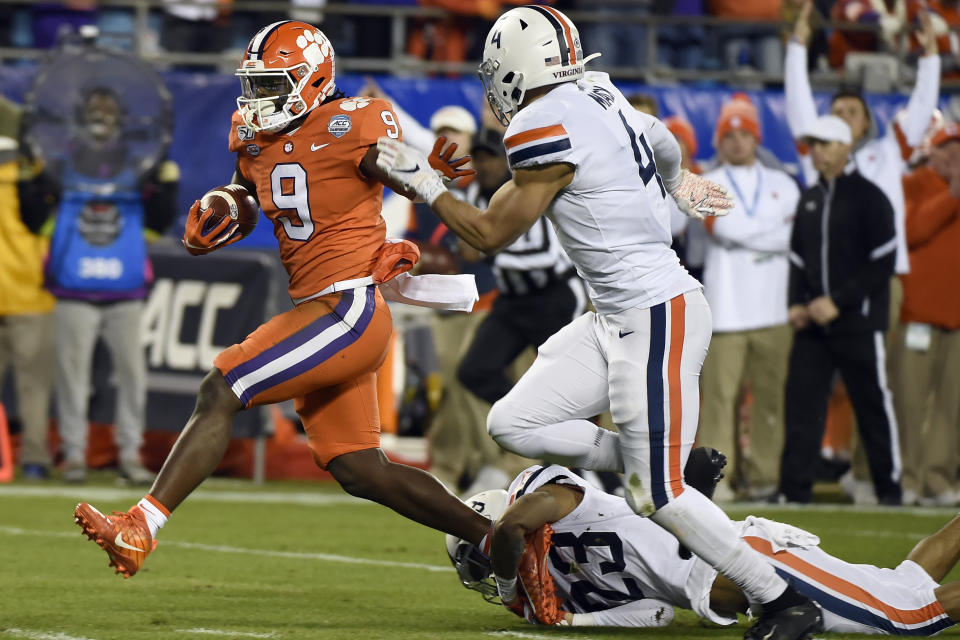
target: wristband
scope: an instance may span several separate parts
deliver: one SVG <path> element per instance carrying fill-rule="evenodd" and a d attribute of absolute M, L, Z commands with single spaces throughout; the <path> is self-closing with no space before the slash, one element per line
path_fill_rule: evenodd
<path fill-rule="evenodd" d="M 517 578 L 504 578 L 494 575 L 494 578 L 497 585 L 498 593 L 503 603 L 508 603 L 513 602 L 517 597 Z"/>
<path fill-rule="evenodd" d="M 448 191 L 442 180 L 432 170 L 428 173 L 424 172 L 424 176 L 415 187 L 415 191 L 427 204 L 432 206 L 435 201 L 439 196 Z"/>

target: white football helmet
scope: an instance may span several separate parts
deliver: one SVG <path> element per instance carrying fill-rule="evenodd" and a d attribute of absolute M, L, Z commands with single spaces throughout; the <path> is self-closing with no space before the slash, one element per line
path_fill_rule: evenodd
<path fill-rule="evenodd" d="M 503 14 L 494 24 L 486 38 L 482 61 L 478 72 L 492 110 L 505 127 L 523 102 L 526 92 L 531 89 L 581 78 L 584 73 L 584 64 L 601 54 L 595 53 L 584 58 L 577 28 L 563 13 L 550 6 L 529 5 L 512 9 Z"/>
<path fill-rule="evenodd" d="M 480 592 L 488 602 L 499 604 L 497 588 L 492 578 L 492 570 L 489 559 L 476 545 L 447 533 L 445 540 L 447 553 L 464 587 Z M 469 498 L 464 502 L 471 508 L 492 521 L 496 521 L 507 508 L 507 492 L 503 490 L 487 490 Z"/>

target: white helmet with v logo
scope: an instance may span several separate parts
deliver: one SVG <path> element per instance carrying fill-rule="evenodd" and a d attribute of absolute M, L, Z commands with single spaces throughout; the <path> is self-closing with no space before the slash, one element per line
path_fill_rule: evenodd
<path fill-rule="evenodd" d="M 491 110 L 505 126 L 523 103 L 526 92 L 534 88 L 580 79 L 583 75 L 586 62 L 601 54 L 597 53 L 584 58 L 578 29 L 561 11 L 549 6 L 529 5 L 512 9 L 503 14 L 495 23 L 487 36 L 479 72 Z"/>

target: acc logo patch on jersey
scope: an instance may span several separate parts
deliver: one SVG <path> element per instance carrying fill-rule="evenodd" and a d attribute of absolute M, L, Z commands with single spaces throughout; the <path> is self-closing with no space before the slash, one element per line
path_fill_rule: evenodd
<path fill-rule="evenodd" d="M 337 138 L 340 138 L 347 134 L 352 128 L 352 124 L 350 116 L 342 114 L 332 116 L 328 124 L 328 132 Z"/>
<path fill-rule="evenodd" d="M 292 142 L 288 141 L 287 140 L 284 145 L 283 149 L 285 153 L 289 154 L 293 152 L 294 146 Z"/>
<path fill-rule="evenodd" d="M 256 144 L 248 144 L 246 148 L 247 153 L 252 156 L 257 156 L 261 153 L 261 148 Z"/>
<path fill-rule="evenodd" d="M 255 137 L 255 133 L 252 129 L 245 125 L 239 125 L 237 128 L 237 135 L 240 141 L 244 141 L 251 140 Z"/>

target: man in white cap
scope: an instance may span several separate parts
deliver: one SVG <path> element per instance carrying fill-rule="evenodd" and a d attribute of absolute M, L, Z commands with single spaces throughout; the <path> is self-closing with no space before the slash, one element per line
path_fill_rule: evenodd
<path fill-rule="evenodd" d="M 846 121 L 850 128 L 853 148 L 851 158 L 860 173 L 883 190 L 894 208 L 897 234 L 896 272 L 900 275 L 909 271 L 904 225 L 905 208 L 901 179 L 904 169 L 895 128 L 899 128 L 907 144 L 914 147 L 922 141 L 934 113 L 939 95 L 940 63 L 936 39 L 926 12 L 921 12 L 922 29 L 916 34 L 924 49 L 924 55 L 918 60 L 917 79 L 903 117 L 899 123 L 889 122 L 884 136 L 878 135 L 878 126 L 862 94 L 848 90 L 840 90 L 831 98 L 830 113 Z M 786 113 L 788 124 L 795 138 L 800 139 L 813 123 L 817 113 L 807 72 L 807 43 L 811 33 L 808 20 L 813 2 L 807 1 L 800 13 L 791 38 L 787 45 L 785 68 Z M 811 166 L 810 157 L 806 153 L 800 158 L 806 184 L 812 184 L 816 179 L 815 166 Z"/>
<path fill-rule="evenodd" d="M 896 421 L 886 377 L 884 339 L 888 326 L 890 279 L 894 271 L 897 244 L 893 207 L 884 193 L 849 162 L 853 139 L 849 125 L 839 117 L 831 115 L 816 118 L 800 138 L 809 145 L 819 180 L 801 194 L 791 238 L 788 320 L 796 330 L 787 377 L 785 415 L 786 433 L 780 479 L 780 492 L 786 501 L 806 503 L 811 501 L 815 467 L 824 430 L 827 405 L 835 371 L 839 371 L 848 390 L 854 408 L 879 503 L 887 506 L 901 503 L 900 462 Z"/>

